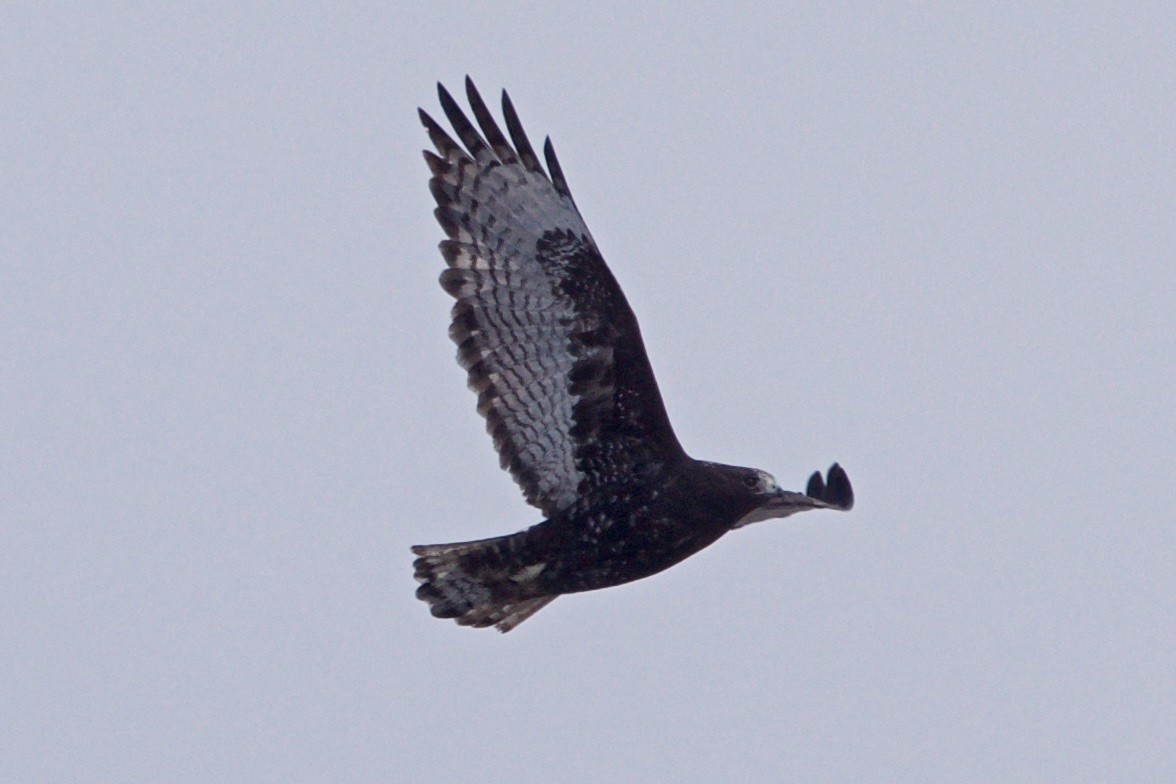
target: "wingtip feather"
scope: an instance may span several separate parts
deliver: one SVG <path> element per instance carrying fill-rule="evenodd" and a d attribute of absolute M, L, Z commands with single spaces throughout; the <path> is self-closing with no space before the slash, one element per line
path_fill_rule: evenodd
<path fill-rule="evenodd" d="M 544 153 L 553 186 L 562 195 L 570 199 L 572 198 L 561 166 L 556 155 L 550 136 L 545 138 L 544 149 Z"/>

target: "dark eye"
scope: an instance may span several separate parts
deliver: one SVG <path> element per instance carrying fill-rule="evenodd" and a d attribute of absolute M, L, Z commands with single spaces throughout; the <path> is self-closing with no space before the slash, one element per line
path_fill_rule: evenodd
<path fill-rule="evenodd" d="M 759 485 L 759 481 L 758 477 L 752 476 L 745 476 L 742 481 L 745 486 L 750 489 L 756 489 Z"/>

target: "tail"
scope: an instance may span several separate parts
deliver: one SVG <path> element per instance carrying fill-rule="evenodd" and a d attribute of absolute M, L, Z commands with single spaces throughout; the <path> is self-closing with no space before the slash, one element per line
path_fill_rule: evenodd
<path fill-rule="evenodd" d="M 411 551 L 419 557 L 414 561 L 415 577 L 421 584 L 415 596 L 429 604 L 432 615 L 441 618 L 454 618 L 458 624 L 477 627 L 495 626 L 501 632 L 510 631 L 554 599 L 557 595 L 535 595 L 533 581 L 545 567 L 544 563 L 532 564 L 520 559 L 517 554 L 523 533 L 462 543 L 414 546 Z"/>

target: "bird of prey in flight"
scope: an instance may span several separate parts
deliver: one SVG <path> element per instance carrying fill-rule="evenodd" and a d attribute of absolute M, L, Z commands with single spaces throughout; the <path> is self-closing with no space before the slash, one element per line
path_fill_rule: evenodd
<path fill-rule="evenodd" d="M 854 502 L 850 480 L 839 464 L 811 476 L 804 493 L 785 490 L 765 471 L 692 459 L 684 452 L 670 425 L 634 315 L 577 209 L 549 138 L 543 147 L 544 164 L 535 152 L 505 91 L 501 99 L 508 139 L 467 76 L 465 87 L 477 128 L 443 86 L 438 85 L 441 106 L 458 140 L 421 109 L 419 115 L 437 152 L 425 151 L 436 217 L 447 237 L 439 246 L 447 265 L 440 284 L 455 300 L 449 332 L 501 462 L 545 520 L 521 532 L 476 541 L 414 546 L 417 596 L 428 603 L 432 614 L 465 625 L 509 631 L 560 595 L 613 586 L 653 575 L 704 549 L 733 528 L 814 509 L 850 510 Z"/>

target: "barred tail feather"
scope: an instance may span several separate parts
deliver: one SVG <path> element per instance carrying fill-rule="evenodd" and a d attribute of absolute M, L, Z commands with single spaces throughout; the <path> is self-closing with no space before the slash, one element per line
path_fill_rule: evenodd
<path fill-rule="evenodd" d="M 454 618 L 458 624 L 477 627 L 495 626 L 501 632 L 510 631 L 554 599 L 555 595 L 535 595 L 531 583 L 543 568 L 543 564 L 520 563 L 516 553 L 522 533 L 469 542 L 413 546 L 412 550 L 417 557 L 414 563 L 415 577 L 420 584 L 415 596 L 429 604 L 432 615 L 441 618 Z"/>

